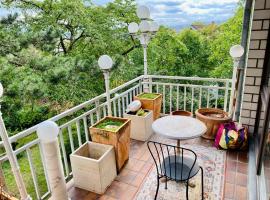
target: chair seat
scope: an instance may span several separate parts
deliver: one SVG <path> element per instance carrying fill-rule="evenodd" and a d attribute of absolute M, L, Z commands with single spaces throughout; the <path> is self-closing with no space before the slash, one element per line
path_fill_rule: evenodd
<path fill-rule="evenodd" d="M 175 180 L 176 181 L 185 181 L 195 176 L 198 172 L 200 168 L 197 162 L 194 163 L 194 159 L 189 158 L 184 156 L 182 161 L 182 156 L 168 156 L 170 157 L 166 157 L 162 164 L 162 170 L 164 171 L 164 175 L 171 179 Z M 182 163 L 183 160 L 183 165 Z M 165 165 L 165 169 L 164 167 Z M 189 174 L 190 172 L 190 176 Z"/>

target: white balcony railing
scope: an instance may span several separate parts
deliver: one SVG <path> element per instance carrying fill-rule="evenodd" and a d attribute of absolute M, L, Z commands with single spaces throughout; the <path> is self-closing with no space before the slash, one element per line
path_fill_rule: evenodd
<path fill-rule="evenodd" d="M 230 97 L 232 89 L 232 81 L 228 79 L 219 79 L 211 78 L 164 76 L 149 75 L 148 77 L 140 76 L 110 91 L 112 112 L 113 116 L 122 117 L 126 109 L 128 104 L 132 101 L 134 96 L 143 92 L 143 84 L 149 84 L 149 91 L 163 94 L 162 114 L 169 114 L 171 111 L 180 109 L 187 110 L 194 112 L 197 108 L 204 107 L 211 107 L 220 108 L 228 111 L 231 106 L 232 101 Z M 69 161 L 69 154 L 86 141 L 90 140 L 88 127 L 107 115 L 106 95 L 104 93 L 92 99 L 62 113 L 50 119 L 58 124 L 60 128 L 59 140 L 63 165 L 65 176 L 67 181 L 72 177 L 72 173 Z M 50 190 L 48 186 L 46 170 L 44 168 L 44 164 L 43 151 L 36 134 L 37 125 L 36 125 L 9 138 L 11 143 L 29 138 L 27 143 L 26 143 L 14 151 L 21 169 L 22 174 L 26 182 L 26 186 L 33 199 L 44 199 L 50 194 Z M 7 156 L 3 155 L 0 159 L 2 166 L 4 175 L 8 180 L 12 175 Z M 15 193 L 14 188 L 14 183 L 6 182 L 8 189 Z M 142 82 L 147 79 L 150 82 Z"/>

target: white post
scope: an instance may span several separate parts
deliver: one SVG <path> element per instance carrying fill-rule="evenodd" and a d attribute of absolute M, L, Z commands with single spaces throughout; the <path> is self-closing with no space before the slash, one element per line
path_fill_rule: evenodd
<path fill-rule="evenodd" d="M 26 186 L 25 188 L 24 182 L 22 176 L 20 172 L 20 168 L 16 157 L 12 149 L 5 126 L 2 116 L 1 108 L 1 104 L 0 106 L 0 132 L 4 147 L 10 163 L 15 179 L 20 195 L 22 200 L 31 200 L 31 198 L 27 193 Z M 3 88 L 1 82 L 0 84 L 0 98 L 2 97 L 3 93 Z"/>
<path fill-rule="evenodd" d="M 110 56 L 106 55 L 102 55 L 99 59 L 98 62 L 100 68 L 103 72 L 105 80 L 105 86 L 107 102 L 108 112 L 108 116 L 112 116 L 111 104 L 110 95 L 109 78 L 109 72 L 111 69 L 113 65 L 113 61 Z"/>
<path fill-rule="evenodd" d="M 149 84 L 148 86 L 149 79 L 147 77 L 148 73 L 148 69 L 147 54 L 147 44 L 143 44 L 144 60 L 144 81 L 145 83 L 143 85 L 143 90 L 145 93 L 149 93 Z"/>
<path fill-rule="evenodd" d="M 239 63 L 239 59 L 235 58 L 234 58 L 233 62 L 234 62 L 233 70 L 232 81 L 232 85 L 230 99 L 230 103 L 229 112 L 230 116 L 234 119 L 234 108 L 235 104 L 234 100 L 235 96 L 236 83 L 237 73 L 237 68 Z"/>
<path fill-rule="evenodd" d="M 233 59 L 234 66 L 233 69 L 232 84 L 232 88 L 231 92 L 230 101 L 229 113 L 233 120 L 234 120 L 235 116 L 235 105 L 237 93 L 236 87 L 238 84 L 237 72 L 239 65 L 240 58 L 241 58 L 244 53 L 244 48 L 240 45 L 235 45 L 230 48 L 230 54 Z"/>
<path fill-rule="evenodd" d="M 112 116 L 111 104 L 110 95 L 110 85 L 109 87 L 110 82 L 109 79 L 110 81 L 109 76 L 109 71 L 105 71 L 103 72 L 105 81 L 106 96 L 107 100 L 108 112 L 108 116 Z"/>
<path fill-rule="evenodd" d="M 67 191 L 65 179 L 61 159 L 59 146 L 57 137 L 59 132 L 59 128 L 55 122 L 49 121 L 45 121 L 38 126 L 37 131 L 38 136 L 41 142 L 42 148 L 43 146 L 44 159 L 45 161 L 48 178 L 49 185 L 51 189 L 51 199 L 54 200 L 69 200 Z"/>

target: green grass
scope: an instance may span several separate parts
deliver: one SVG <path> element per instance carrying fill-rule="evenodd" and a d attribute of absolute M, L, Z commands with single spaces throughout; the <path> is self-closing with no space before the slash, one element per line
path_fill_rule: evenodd
<path fill-rule="evenodd" d="M 158 97 L 159 95 L 160 94 L 148 93 L 145 93 L 141 94 L 138 96 L 139 98 L 148 99 L 154 99 Z"/>
<path fill-rule="evenodd" d="M 96 128 L 104 129 L 104 130 L 116 132 L 119 128 L 120 127 L 125 123 L 121 121 L 118 121 L 110 119 L 105 119 L 104 121 L 96 125 Z"/>

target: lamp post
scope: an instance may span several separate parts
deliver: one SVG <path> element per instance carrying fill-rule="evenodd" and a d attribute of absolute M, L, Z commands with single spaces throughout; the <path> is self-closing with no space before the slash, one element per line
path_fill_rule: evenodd
<path fill-rule="evenodd" d="M 1 109 L 1 104 L 0 107 L 0 132 L 4 147 L 10 163 L 12 169 L 18 189 L 22 200 L 31 200 L 31 198 L 27 193 L 26 186 L 25 188 L 24 182 L 22 176 L 20 172 L 20 168 L 16 157 L 14 153 L 13 152 L 12 147 L 9 141 L 9 139 L 2 116 Z M 0 99 L 3 95 L 3 91 L 4 92 L 2 84 L 0 82 Z"/>
<path fill-rule="evenodd" d="M 157 32 L 159 29 L 159 25 L 155 22 L 150 19 L 150 11 L 148 7 L 144 6 L 140 6 L 137 10 L 137 15 L 141 20 L 140 24 L 138 25 L 137 23 L 133 22 L 129 24 L 128 29 L 129 32 L 131 36 L 137 39 L 139 39 L 141 46 L 142 44 L 144 55 L 144 82 L 148 82 L 149 81 L 147 78 L 148 72 L 147 53 L 147 48 L 150 41 L 154 36 Z M 149 88 L 148 84 L 143 84 L 144 92 L 149 92 Z"/>
<path fill-rule="evenodd" d="M 232 118 L 234 119 L 235 117 L 235 112 L 234 114 L 235 108 L 236 98 L 237 94 L 237 90 L 239 81 L 239 77 L 238 73 L 241 69 L 240 70 L 239 65 L 240 59 L 244 53 L 244 48 L 240 45 L 235 45 L 230 48 L 230 54 L 233 60 L 234 65 L 233 68 L 232 83 L 232 87 L 230 99 L 231 104 L 229 110 L 229 112 Z"/>
<path fill-rule="evenodd" d="M 51 199 L 54 200 L 69 200 L 67 191 L 65 179 L 60 155 L 60 151 L 57 137 L 59 132 L 59 128 L 57 124 L 55 122 L 49 121 L 45 121 L 39 125 L 37 129 L 37 133 L 42 145 L 44 156 L 46 168 L 48 176 L 48 180 L 51 191 Z"/>
<path fill-rule="evenodd" d="M 109 77 L 109 74 L 111 69 L 113 65 L 113 61 L 110 56 L 106 55 L 103 55 L 99 58 L 98 63 L 98 64 L 100 68 L 103 72 L 105 81 L 105 86 L 107 102 L 108 112 L 108 116 L 112 116 L 111 104 L 110 95 Z"/>

